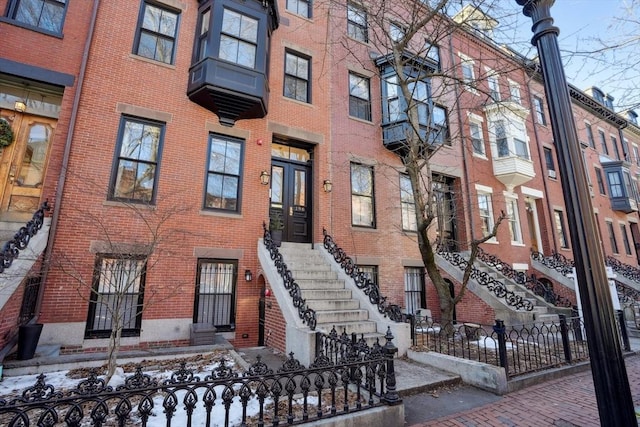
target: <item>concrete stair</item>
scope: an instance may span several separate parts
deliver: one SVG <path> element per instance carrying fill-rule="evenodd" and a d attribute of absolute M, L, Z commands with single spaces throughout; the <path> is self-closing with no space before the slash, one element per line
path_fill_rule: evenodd
<path fill-rule="evenodd" d="M 319 252 L 313 249 L 310 244 L 300 244 L 283 242 L 279 250 L 282 255 L 283 259 L 301 290 L 302 296 L 306 301 L 308 306 L 316 311 L 317 330 L 328 333 L 335 327 L 338 334 L 342 334 L 344 330 L 348 334 L 354 333 L 358 334 L 358 340 L 362 335 L 370 345 L 379 337 L 381 344 L 385 342 L 377 331 L 377 323 L 369 319 L 369 313 L 367 309 L 360 306 L 360 302 L 352 296 L 352 291 L 346 288 L 343 280 L 338 279 L 338 274 L 332 270 L 331 266 Z"/>

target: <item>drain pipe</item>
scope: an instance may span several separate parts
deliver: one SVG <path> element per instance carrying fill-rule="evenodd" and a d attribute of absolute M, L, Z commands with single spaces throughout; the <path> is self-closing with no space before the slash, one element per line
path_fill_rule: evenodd
<path fill-rule="evenodd" d="M 74 98 L 68 131 L 64 149 L 62 165 L 57 187 L 51 224 L 49 232 L 49 241 L 46 248 L 44 260 L 41 270 L 41 283 L 38 294 L 35 307 L 35 318 L 37 322 L 39 316 L 44 292 L 44 284 L 48 275 L 53 245 L 53 240 L 56 234 L 62 197 L 65 184 L 71 148 L 78 112 L 91 44 L 93 39 L 100 0 L 94 0 L 92 13 L 86 40 L 81 64 L 77 81 L 77 86 Z"/>

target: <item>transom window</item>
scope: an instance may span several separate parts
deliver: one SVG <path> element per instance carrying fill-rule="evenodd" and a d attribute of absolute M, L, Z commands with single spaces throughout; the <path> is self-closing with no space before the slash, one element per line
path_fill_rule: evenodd
<path fill-rule="evenodd" d="M 287 0 L 286 5 L 287 10 L 296 14 L 307 18 L 311 17 L 311 0 Z"/>
<path fill-rule="evenodd" d="M 309 59 L 290 52 L 285 52 L 285 59 L 284 93 L 283 96 L 303 102 L 309 102 L 310 63 Z"/>
<path fill-rule="evenodd" d="M 121 123 L 115 162 L 111 182 L 109 199 L 143 203 L 154 201 L 157 187 L 158 173 L 161 145 L 164 134 L 164 124 L 128 117 L 124 117 Z"/>
<path fill-rule="evenodd" d="M 237 283 L 237 261 L 223 260 L 205 260 L 198 260 L 198 270 L 196 278 L 196 291 L 193 323 L 202 323 L 215 326 L 219 331 L 231 331 L 235 329 L 235 298 Z"/>
<path fill-rule="evenodd" d="M 38 29 L 53 33 L 61 34 L 67 5 L 67 0 L 10 0 L 7 16 L 19 22 Z"/>
<path fill-rule="evenodd" d="M 347 30 L 349 37 L 365 43 L 368 42 L 368 33 L 367 14 L 365 10 L 359 6 L 349 2 L 347 12 Z"/>
<path fill-rule="evenodd" d="M 225 60 L 244 66 L 251 68 L 255 68 L 256 60 L 258 25 L 258 20 L 231 10 L 225 9 L 223 14 L 223 18 L 220 42 L 219 54 L 219 58 Z"/>
<path fill-rule="evenodd" d="M 412 185 L 409 176 L 401 173 L 400 178 L 400 196 L 402 219 L 402 229 L 406 231 L 417 231 L 416 213 L 415 206 L 415 201 L 412 189 Z"/>
<path fill-rule="evenodd" d="M 164 63 L 171 64 L 174 62 L 174 53 L 177 34 L 178 22 L 179 15 L 174 12 L 145 1 L 143 2 L 138 24 L 134 53 L 138 55 Z"/>
<path fill-rule="evenodd" d="M 352 210 L 352 224 L 356 226 L 375 227 L 374 210 L 374 197 L 373 174 L 373 168 L 368 166 L 352 163 L 351 166 L 351 188 Z"/>
<path fill-rule="evenodd" d="M 119 316 L 122 320 L 122 336 L 139 336 L 141 322 L 146 263 L 143 257 L 126 254 L 119 255 L 102 255 L 97 258 L 94 271 L 93 288 L 91 293 L 86 330 L 86 337 L 109 337 L 112 328 L 120 326 L 115 323 Z"/>
<path fill-rule="evenodd" d="M 370 83 L 368 78 L 353 73 L 349 73 L 349 115 L 360 119 L 370 121 L 371 119 Z"/>
<path fill-rule="evenodd" d="M 242 157 L 243 145 L 241 141 L 227 137 L 212 134 L 210 137 L 208 167 L 206 182 L 206 191 L 204 203 L 205 208 L 236 212 L 240 211 L 240 200 Z"/>

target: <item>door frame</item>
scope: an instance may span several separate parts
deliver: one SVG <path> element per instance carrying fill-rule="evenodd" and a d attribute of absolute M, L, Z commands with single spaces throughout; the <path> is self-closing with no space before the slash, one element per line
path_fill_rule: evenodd
<path fill-rule="evenodd" d="M 283 168 L 282 187 L 282 215 L 283 219 L 282 238 L 283 242 L 311 243 L 313 236 L 313 158 L 306 162 L 302 162 L 279 157 L 272 157 L 271 162 L 271 185 L 273 185 L 274 179 L 274 166 Z M 294 227 L 295 215 L 294 216 L 292 197 L 293 199 L 292 183 L 294 179 L 296 170 L 305 170 L 305 197 L 306 233 L 304 237 L 300 238 L 296 238 Z M 272 187 L 269 193 L 269 213 L 270 219 L 275 214 L 274 209 L 279 209 L 271 207 Z M 312 156 L 312 147 L 296 147 L 306 149 Z"/>

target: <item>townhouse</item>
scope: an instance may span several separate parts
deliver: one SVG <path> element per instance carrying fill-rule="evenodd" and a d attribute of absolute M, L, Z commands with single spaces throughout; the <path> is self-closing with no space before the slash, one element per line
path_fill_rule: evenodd
<path fill-rule="evenodd" d="M 374 16 L 374 3 L 286 1 L 182 0 L 43 1 L 0 0 L 0 30 L 11 47 L 0 60 L 0 112 L 19 136 L 2 154 L 3 220 L 24 220 L 47 198 L 53 205 L 48 247 L 28 276 L 39 279 L 41 289 L 35 316 L 44 326 L 40 342 L 58 345 L 64 353 L 104 349 L 116 321 L 113 306 L 121 304 L 123 347 L 138 348 L 191 344 L 194 324 L 212 325 L 237 347 L 264 345 L 287 349 L 287 300 L 274 290 L 280 280 L 269 275 L 270 262 L 260 258 L 264 226 L 284 242 L 320 246 L 327 231 L 389 300 L 410 314 L 425 306 L 438 315 L 439 305 L 418 250 L 413 198 L 404 165 L 396 150 L 407 124 L 388 46 L 381 36 L 405 32 L 413 12 L 427 13 L 419 2 L 388 16 Z M 438 226 L 433 231 L 447 251 L 465 253 L 471 240 L 488 234 L 502 211 L 506 216 L 496 235 L 481 247 L 518 271 L 533 273 L 530 252 L 571 254 L 561 182 L 541 78 L 534 63 L 491 41 L 498 22 L 479 11 L 464 9 L 453 17 L 441 17 L 420 30 L 408 52 L 421 52 L 413 60 L 431 77 L 417 76 L 414 95 L 425 107 L 423 130 L 433 136 L 429 168 L 437 190 Z M 615 113 L 608 97 L 596 89 L 585 92 L 571 86 L 575 117 L 588 171 L 604 252 L 625 264 L 638 266 L 638 186 L 640 133 L 635 112 Z M 456 310 L 459 319 L 487 323 L 496 317 L 496 304 L 481 293 L 469 292 Z M 2 309 L 4 345 L 10 345 L 17 326 L 25 280 Z M 552 277 L 546 277 L 548 285 L 575 302 L 574 292 Z M 447 271 L 453 294 L 459 289 L 459 277 Z"/>

